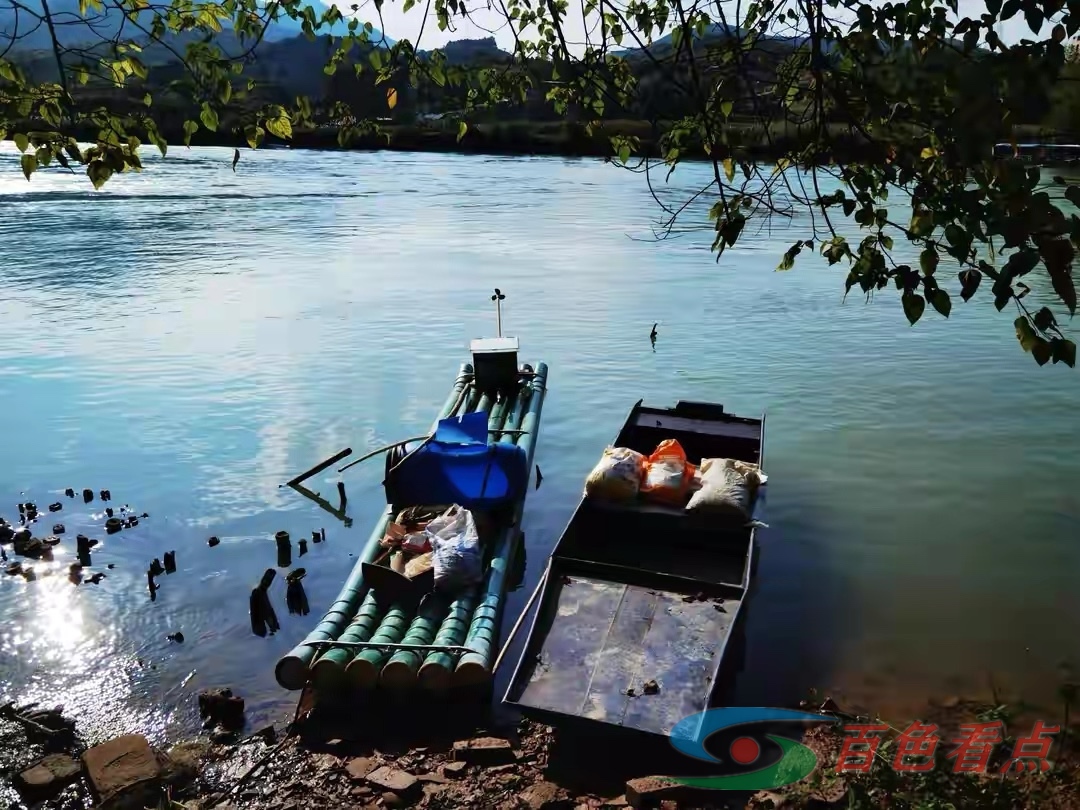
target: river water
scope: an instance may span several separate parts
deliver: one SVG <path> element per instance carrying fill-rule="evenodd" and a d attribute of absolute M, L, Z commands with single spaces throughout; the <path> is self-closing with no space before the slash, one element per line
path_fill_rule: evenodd
<path fill-rule="evenodd" d="M 857 295 L 843 302 L 843 272 L 810 257 L 786 274 L 774 272 L 782 249 L 807 234 L 805 218 L 747 230 L 737 248 L 715 263 L 707 231 L 648 242 L 658 211 L 641 178 L 597 161 L 412 154 L 340 154 L 279 150 L 245 154 L 233 173 L 228 149 L 177 150 L 95 193 L 85 178 L 55 171 L 22 179 L 11 143 L 0 146 L 0 514 L 14 520 L 19 500 L 64 504 L 36 525 L 67 524 L 50 577 L 0 577 L 0 697 L 64 703 L 95 737 L 138 727 L 158 739 L 195 723 L 193 694 L 206 686 L 231 685 L 247 698 L 252 723 L 281 718 L 294 704 L 272 679 L 275 660 L 304 636 L 336 593 L 381 508 L 381 462 L 346 472 L 351 529 L 279 483 L 347 445 L 359 452 L 428 429 L 471 339 L 493 333 L 492 287 L 503 288 L 507 331 L 521 337 L 524 359 L 546 361 L 552 372 L 537 455 L 545 480 L 526 505 L 528 569 L 508 613 L 516 615 L 579 496 L 584 477 L 637 398 L 665 406 L 680 398 L 722 401 L 734 413 L 767 414 L 768 513 L 737 701 L 756 704 L 787 700 L 811 686 L 895 713 L 913 712 L 927 697 L 984 693 L 991 681 L 1032 701 L 1051 701 L 1062 669 L 1080 654 L 1080 544 L 1080 420 L 1076 413 L 1079 373 L 1060 366 L 1039 368 L 1015 346 L 1010 312 L 996 313 L 987 295 L 909 328 L 893 290 L 868 305 Z M 274 531 L 303 536 L 323 526 L 328 538 L 302 558 L 312 615 L 288 616 L 279 584 L 280 634 L 259 639 L 248 628 L 247 593 L 274 559 Z M 136 527 L 108 537 L 98 529 L 105 504 L 65 498 L 64 488 L 110 488 L 113 502 L 151 515 Z M 78 530 L 101 539 L 92 561 L 108 578 L 76 587 L 65 576 Z M 148 563 L 175 549 L 178 567 L 151 602 L 145 583 Z M 706 168 L 689 166 L 675 174 L 680 188 L 690 188 Z M 333 470 L 312 480 L 334 500 Z"/>

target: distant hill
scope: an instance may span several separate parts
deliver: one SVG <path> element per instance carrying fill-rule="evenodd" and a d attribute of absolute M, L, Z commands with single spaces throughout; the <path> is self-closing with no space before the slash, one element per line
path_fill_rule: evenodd
<path fill-rule="evenodd" d="M 111 6 L 103 13 L 87 11 L 87 19 L 80 15 L 79 0 L 51 0 L 49 4 L 57 34 L 58 41 L 67 48 L 91 45 L 116 37 L 123 27 L 123 38 L 136 41 L 147 38 L 145 33 L 126 21 L 124 15 Z M 15 53 L 52 49 L 52 40 L 47 27 L 28 17 L 26 13 L 17 14 L 14 5 L 0 5 L 0 50 L 4 49 L 10 40 L 15 39 Z M 264 37 L 267 42 L 276 42 L 290 39 L 302 33 L 301 23 L 288 17 L 283 17 L 271 24 Z M 40 0 L 21 0 L 22 4 L 34 12 L 43 13 Z M 342 34 L 346 32 L 346 23 L 342 22 L 329 29 L 323 29 L 319 33 Z M 306 0 L 320 15 L 330 7 L 319 0 Z M 224 51 L 229 52 L 229 37 L 223 36 L 220 43 Z M 148 29 L 152 14 L 145 11 L 142 16 L 146 21 L 142 26 Z M 383 36 L 376 28 L 370 36 L 377 41 Z M 90 19 L 93 23 L 93 31 L 90 27 Z"/>
<path fill-rule="evenodd" d="M 512 55 L 499 48 L 493 36 L 488 38 L 452 40 L 441 48 L 449 64 L 480 64 L 494 62 L 498 63 L 511 59 Z M 425 51 L 421 53 L 430 53 L 430 51 Z"/>

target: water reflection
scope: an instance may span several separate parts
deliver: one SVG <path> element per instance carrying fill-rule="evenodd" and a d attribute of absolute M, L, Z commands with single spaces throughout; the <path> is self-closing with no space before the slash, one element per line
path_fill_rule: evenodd
<path fill-rule="evenodd" d="M 524 360 L 548 362 L 551 376 L 537 458 L 546 479 L 526 504 L 527 567 L 505 615 L 515 619 L 581 492 L 581 482 L 634 401 L 720 400 L 733 412 L 768 413 L 770 512 L 747 629 L 744 695 L 758 702 L 804 685 L 839 686 L 868 697 L 955 690 L 980 683 L 987 668 L 1009 675 L 1029 694 L 1047 688 L 1041 674 L 1080 652 L 1080 596 L 1070 578 L 1080 560 L 1075 534 L 1080 461 L 1061 450 L 1080 441 L 1073 376 L 1036 368 L 1013 344 L 1011 320 L 979 300 L 910 328 L 895 300 L 841 302 L 843 271 L 812 266 L 782 275 L 773 270 L 794 229 L 753 231 L 717 265 L 697 233 L 654 245 L 626 238 L 647 235 L 658 213 L 639 179 L 596 161 L 478 159 L 455 155 L 254 153 L 230 171 L 230 150 L 184 150 L 93 193 L 81 178 L 46 172 L 26 184 L 6 143 L 0 175 L 0 395 L 6 464 L 0 467 L 0 514 L 28 497 L 49 504 L 68 486 L 106 488 L 152 514 L 135 528 L 106 536 L 101 504 L 64 501 L 66 532 L 47 577 L 0 577 L 0 662 L 5 696 L 63 702 L 96 733 L 140 727 L 155 735 L 196 722 L 193 695 L 207 685 L 243 688 L 252 724 L 288 710 L 291 698 L 273 682 L 273 662 L 302 638 L 334 596 L 382 509 L 381 464 L 363 464 L 347 472 L 348 510 L 339 510 L 333 470 L 305 482 L 306 494 L 279 484 L 346 445 L 364 451 L 428 429 L 471 339 L 492 332 L 489 289 L 506 290 L 505 323 L 522 341 Z M 300 538 L 323 526 L 329 537 L 303 556 L 311 617 L 287 614 L 283 585 L 270 592 L 283 629 L 267 639 L 251 635 L 246 599 L 263 571 L 278 562 L 273 537 L 280 529 Z M 85 573 L 107 573 L 97 585 L 68 582 L 77 532 L 100 540 Z M 151 560 L 175 548 L 178 564 L 151 602 L 145 574 Z M 662 324 L 655 350 L 645 339 L 653 322 Z"/>

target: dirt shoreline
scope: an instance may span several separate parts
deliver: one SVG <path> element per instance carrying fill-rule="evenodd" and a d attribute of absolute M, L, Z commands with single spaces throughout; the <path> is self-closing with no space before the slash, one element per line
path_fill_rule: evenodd
<path fill-rule="evenodd" d="M 817 757 L 817 769 L 799 783 L 771 790 L 734 792 L 685 787 L 659 774 L 709 775 L 711 771 L 666 748 L 609 736 L 606 741 L 579 730 L 558 729 L 522 719 L 510 725 L 462 711 L 458 718 L 442 716 L 437 728 L 390 714 L 359 716 L 340 711 L 308 713 L 282 728 L 268 727 L 224 743 L 198 736 L 163 750 L 152 750 L 140 735 L 129 735 L 86 751 L 76 741 L 60 747 L 9 718 L 0 721 L 0 766 L 9 785 L 23 781 L 28 771 L 61 773 L 62 789 L 48 795 L 21 787 L 23 797 L 7 806 L 63 810 L 104 807 L 114 810 L 272 810 L 409 808 L 498 808 L 502 810 L 598 810 L 604 808 L 737 808 L 943 807 L 1080 808 L 1080 766 L 1070 731 L 1064 732 L 1048 773 L 997 776 L 1001 766 L 1011 761 L 1011 746 L 1030 724 L 1009 719 L 1007 709 L 970 702 L 950 702 L 929 708 L 923 719 L 938 725 L 943 736 L 957 732 L 965 723 L 1003 717 L 1007 731 L 1004 743 L 995 753 L 986 776 L 956 774 L 941 751 L 933 774 L 897 774 L 889 769 L 890 743 L 882 743 L 872 774 L 837 774 L 836 764 L 842 748 L 843 730 L 827 723 L 809 730 L 801 740 Z M 824 719 L 855 721 L 827 701 Z M 129 762 L 122 774 L 104 762 Z M 104 796 L 100 788 L 108 782 L 116 792 Z"/>

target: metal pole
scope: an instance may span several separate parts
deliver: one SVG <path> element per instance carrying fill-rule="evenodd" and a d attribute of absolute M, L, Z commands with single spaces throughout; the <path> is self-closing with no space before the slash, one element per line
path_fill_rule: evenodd
<path fill-rule="evenodd" d="M 496 302 L 497 314 L 497 327 L 498 337 L 502 338 L 501 317 L 501 301 L 506 298 L 499 288 L 495 288 L 491 299 Z"/>
<path fill-rule="evenodd" d="M 550 570 L 550 559 L 538 583 L 522 611 L 522 612 L 509 634 L 492 667 L 492 673 L 496 672 L 525 618 L 529 613 L 536 599 L 542 590 L 547 580 Z"/>

